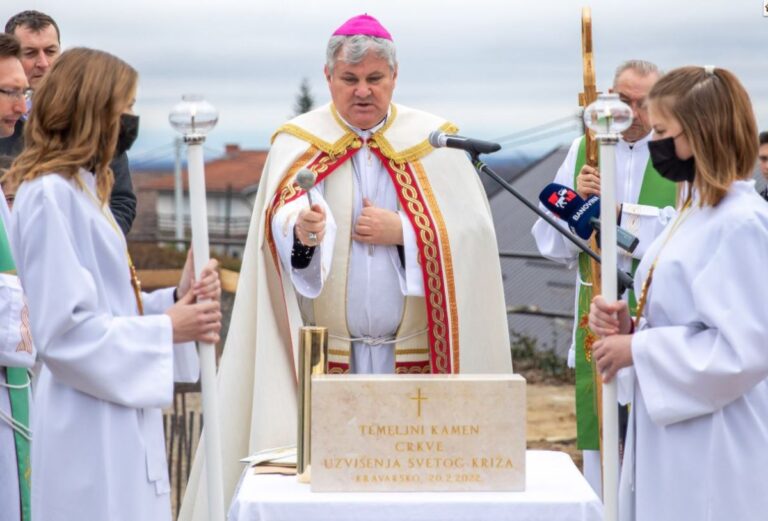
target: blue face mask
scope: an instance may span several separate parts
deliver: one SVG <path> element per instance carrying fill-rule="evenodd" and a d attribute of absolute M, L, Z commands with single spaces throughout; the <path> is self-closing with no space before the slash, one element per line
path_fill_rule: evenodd
<path fill-rule="evenodd" d="M 675 136 L 663 139 L 652 141 L 648 143 L 651 160 L 654 167 L 662 177 L 674 182 L 693 182 L 695 175 L 695 162 L 693 157 L 685 160 L 679 159 L 676 153 L 675 146 Z"/>

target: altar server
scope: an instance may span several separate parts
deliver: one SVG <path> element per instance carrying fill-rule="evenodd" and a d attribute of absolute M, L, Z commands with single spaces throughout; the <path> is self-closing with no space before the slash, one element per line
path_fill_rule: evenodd
<path fill-rule="evenodd" d="M 693 188 L 676 217 L 648 249 L 638 269 L 634 284 L 639 296 L 637 324 L 631 321 L 625 302 L 609 304 L 599 297 L 593 301 L 589 325 L 603 338 L 595 343 L 594 356 L 605 381 L 611 380 L 621 368 L 630 367 L 636 378 L 627 445 L 621 479 L 620 507 L 622 519 L 653 520 L 763 520 L 768 509 L 768 450 L 768 306 L 764 303 L 768 288 L 765 265 L 768 254 L 768 206 L 755 191 L 752 176 L 758 145 L 756 124 L 749 97 L 735 76 L 726 70 L 709 66 L 679 68 L 662 77 L 650 92 L 650 116 L 655 136 L 649 147 L 654 167 L 666 178 Z"/>
<path fill-rule="evenodd" d="M 39 521 L 105 520 L 116 521 L 171 520 L 170 493 L 160 408 L 172 402 L 174 376 L 190 382 L 197 378 L 198 369 L 193 340 L 217 342 L 220 325 L 220 283 L 212 260 L 198 283 L 193 284 L 189 256 L 178 287 L 147 293 L 141 293 L 124 236 L 107 205 L 113 178 L 109 167 L 118 137 L 121 115 L 131 112 L 137 88 L 137 72 L 124 62 L 108 53 L 87 49 L 75 49 L 62 53 L 35 94 L 35 107 L 26 126 L 25 148 L 5 178 L 11 189 L 17 188 L 10 235 L 18 272 L 28 299 L 32 333 L 42 364 L 35 394 L 32 425 L 32 516 Z M 196 296 L 210 301 L 195 304 Z"/>

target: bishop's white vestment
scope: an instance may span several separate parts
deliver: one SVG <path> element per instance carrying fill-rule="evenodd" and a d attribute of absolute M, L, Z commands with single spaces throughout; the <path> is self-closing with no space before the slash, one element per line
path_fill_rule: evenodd
<path fill-rule="evenodd" d="M 329 371 L 346 374 L 354 364 L 355 344 L 365 344 L 360 337 L 392 338 L 393 373 L 511 373 L 512 367 L 498 252 L 489 207 L 479 179 L 463 151 L 432 148 L 426 139 L 432 130 L 456 131 L 455 127 L 439 117 L 393 104 L 385 123 L 370 134 L 349 127 L 330 104 L 292 120 L 277 131 L 262 177 L 250 228 L 232 320 L 219 373 L 219 391 L 225 501 L 230 501 L 243 468 L 238 460 L 256 451 L 296 443 L 298 328 L 307 322 L 330 328 Z M 330 210 L 329 231 L 314 255 L 305 275 L 292 271 L 287 247 L 299 209 L 306 206 L 306 195 L 295 182 L 296 173 L 304 167 L 316 172 L 318 185 L 311 192 Z M 404 264 L 399 260 L 396 248 L 361 245 L 349 240 L 362 197 L 373 199 L 381 207 L 399 211 L 404 227 Z M 201 521 L 207 514 L 203 451 L 198 451 L 179 519 Z M 366 316 L 364 309 L 379 299 L 402 306 L 401 318 L 389 323 L 390 315 Z M 347 293 L 347 281 L 369 285 L 366 291 Z M 368 169 L 354 169 L 356 161 L 371 162 L 372 177 L 362 176 Z M 387 284 L 378 286 L 372 276 L 387 276 Z"/>

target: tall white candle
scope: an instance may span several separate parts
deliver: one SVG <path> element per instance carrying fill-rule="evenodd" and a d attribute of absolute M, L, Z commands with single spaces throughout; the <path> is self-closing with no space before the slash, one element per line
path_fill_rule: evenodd
<path fill-rule="evenodd" d="M 216 370 L 215 345 L 207 343 L 198 343 L 200 358 L 203 414 L 205 422 L 204 435 L 206 462 L 206 474 L 208 490 L 208 508 L 210 521 L 223 521 L 225 512 L 222 483 L 221 444 L 216 386 Z M 202 140 L 198 142 L 190 142 L 188 148 L 188 168 L 192 242 L 194 254 L 194 269 L 198 280 L 203 269 L 208 262 L 210 255 L 208 238 L 207 211 Z"/>
<path fill-rule="evenodd" d="M 600 210 L 601 230 L 601 279 L 602 283 L 601 294 L 607 302 L 617 301 L 617 246 L 616 229 L 617 225 L 615 187 L 615 142 L 604 138 L 600 143 L 601 206 Z M 618 407 L 616 383 L 615 379 L 602 385 L 602 448 L 604 521 L 616 521 L 618 514 Z"/>

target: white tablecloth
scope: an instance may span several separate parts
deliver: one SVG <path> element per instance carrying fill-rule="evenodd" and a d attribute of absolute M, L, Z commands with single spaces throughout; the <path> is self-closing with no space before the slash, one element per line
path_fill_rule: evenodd
<path fill-rule="evenodd" d="M 602 504 L 566 453 L 547 451 L 528 451 L 526 461 L 526 492 L 380 493 L 310 493 L 310 486 L 298 483 L 295 476 L 257 475 L 247 468 L 231 507 L 228 519 L 234 521 L 391 521 L 399 520 L 472 521 L 598 521 L 602 519 Z"/>

